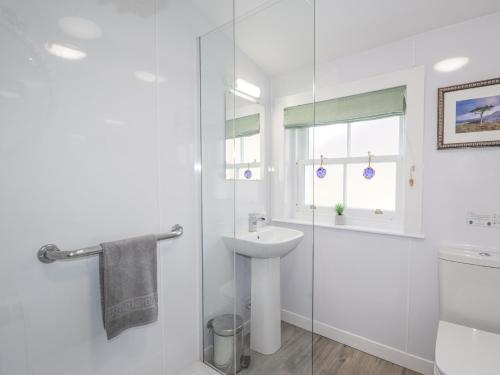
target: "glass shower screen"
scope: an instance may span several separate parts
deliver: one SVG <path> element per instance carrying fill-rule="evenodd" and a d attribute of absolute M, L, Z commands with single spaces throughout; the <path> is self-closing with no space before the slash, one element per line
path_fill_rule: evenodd
<path fill-rule="evenodd" d="M 288 107 L 314 101 L 314 4 L 304 0 L 287 0 L 263 3 L 254 9 L 246 1 L 236 0 L 225 4 L 233 10 L 228 22 L 200 38 L 201 135 L 202 169 L 203 253 L 203 357 L 205 363 L 224 374 L 312 374 L 313 268 L 313 188 L 307 197 L 299 193 L 298 184 L 314 186 L 314 162 L 305 164 L 308 143 L 300 141 L 314 123 L 313 110 L 303 114 L 301 126 L 286 126 Z"/>

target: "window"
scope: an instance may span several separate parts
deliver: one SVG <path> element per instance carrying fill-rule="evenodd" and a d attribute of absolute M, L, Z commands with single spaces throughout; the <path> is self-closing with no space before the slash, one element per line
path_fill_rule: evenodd
<path fill-rule="evenodd" d="M 276 152 L 272 159 L 273 172 L 271 209 L 277 220 L 310 223 L 313 212 L 316 223 L 328 226 L 333 225 L 336 203 L 344 203 L 347 223 L 359 228 L 345 228 L 359 230 L 375 228 L 408 235 L 422 235 L 423 142 L 424 108 L 424 67 L 415 67 L 351 82 L 340 83 L 330 87 L 320 86 L 315 92 L 315 100 L 312 104 L 310 91 L 282 97 L 275 101 L 274 114 L 277 124 L 284 126 L 273 133 L 272 146 L 279 148 L 284 145 L 283 152 Z M 369 150 L 373 156 L 371 165 L 375 170 L 375 176 L 371 179 L 364 178 L 363 171 L 367 167 Z M 327 172 L 325 178 L 318 178 L 315 173 L 322 161 Z"/>
<path fill-rule="evenodd" d="M 342 123 L 297 129 L 299 143 L 307 145 L 299 147 L 305 157 L 298 160 L 297 164 L 298 188 L 298 211 L 307 211 L 314 207 L 319 212 L 330 213 L 337 203 L 343 203 L 351 217 L 393 218 L 401 208 L 401 196 L 398 184 L 403 159 L 402 150 L 402 140 L 404 116 L 399 115 L 378 119 Z M 371 165 L 376 175 L 371 179 L 366 179 L 362 173 L 368 165 L 368 151 L 372 156 Z M 327 172 L 325 178 L 318 178 L 315 173 L 321 162 L 323 156 L 323 166 Z"/>
<path fill-rule="evenodd" d="M 226 179 L 234 179 L 236 174 L 236 179 L 249 180 L 261 180 L 261 174 L 260 162 L 261 156 L 260 133 L 252 135 L 236 138 L 232 138 L 226 139 L 225 149 L 226 151 Z M 246 178 L 244 174 L 248 168 L 251 172 L 251 178 Z"/>

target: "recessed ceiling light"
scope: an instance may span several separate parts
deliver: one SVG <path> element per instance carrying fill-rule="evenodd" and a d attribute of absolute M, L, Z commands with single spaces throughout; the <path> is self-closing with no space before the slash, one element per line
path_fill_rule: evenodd
<path fill-rule="evenodd" d="M 70 45 L 65 45 L 53 43 L 46 43 L 45 47 L 47 51 L 53 55 L 64 59 L 71 60 L 78 60 L 82 59 L 86 57 L 86 52 L 83 51 L 74 46 Z"/>
<path fill-rule="evenodd" d="M 96 39 L 102 36 L 102 29 L 94 22 L 84 18 L 74 17 L 61 17 L 58 22 L 60 29 L 69 35 L 81 39 Z"/>
<path fill-rule="evenodd" d="M 259 98 L 261 94 L 261 91 L 259 87 L 255 85 L 240 78 L 239 77 L 236 81 L 236 90 L 251 96 L 255 98 Z"/>
<path fill-rule="evenodd" d="M 134 74 L 136 78 L 145 82 L 156 82 L 160 83 L 165 81 L 165 78 L 164 78 L 160 76 L 156 76 L 155 74 L 145 71 L 144 71 L 139 70 L 134 72 Z"/>
<path fill-rule="evenodd" d="M 442 60 L 438 62 L 434 65 L 434 69 L 437 71 L 442 72 L 446 72 L 444 73 L 455 71 L 460 69 L 467 65 L 469 61 L 469 57 L 453 57 L 455 58 L 450 58 Z"/>

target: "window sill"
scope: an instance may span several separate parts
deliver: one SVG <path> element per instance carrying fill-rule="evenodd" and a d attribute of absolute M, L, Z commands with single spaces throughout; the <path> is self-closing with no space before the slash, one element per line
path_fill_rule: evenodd
<path fill-rule="evenodd" d="M 392 236 L 419 239 L 423 239 L 426 237 L 422 234 L 412 233 L 406 233 L 402 231 L 394 230 L 390 230 L 379 228 L 366 227 L 362 226 L 346 225 L 336 225 L 332 223 L 319 222 L 316 220 L 314 224 L 315 227 L 328 228 L 339 230 L 343 230 L 348 231 L 370 233 L 375 234 Z M 272 222 L 278 223 L 282 223 L 303 225 L 312 226 L 312 221 L 301 219 L 285 219 L 280 218 L 276 219 L 271 219 Z"/>

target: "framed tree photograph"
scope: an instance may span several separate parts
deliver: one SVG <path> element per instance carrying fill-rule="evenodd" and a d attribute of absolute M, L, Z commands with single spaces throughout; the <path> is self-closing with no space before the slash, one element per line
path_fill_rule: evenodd
<path fill-rule="evenodd" d="M 500 146 L 500 78 L 446 87 L 438 89 L 438 149 L 477 147 Z"/>

